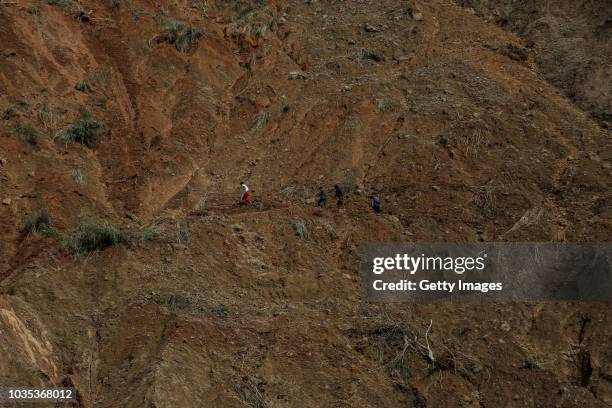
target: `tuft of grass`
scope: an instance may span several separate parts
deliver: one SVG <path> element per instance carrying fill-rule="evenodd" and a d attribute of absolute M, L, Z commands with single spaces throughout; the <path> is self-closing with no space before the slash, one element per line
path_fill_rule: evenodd
<path fill-rule="evenodd" d="M 219 304 L 218 306 L 211 309 L 211 312 L 215 314 L 219 317 L 225 317 L 229 315 L 230 311 L 229 307 L 224 304 Z"/>
<path fill-rule="evenodd" d="M 295 221 L 293 225 L 294 229 L 295 229 L 296 233 L 301 239 L 308 240 L 310 239 L 310 232 L 309 232 L 306 220 L 302 219 L 298 219 L 300 220 Z"/>
<path fill-rule="evenodd" d="M 362 52 L 362 58 L 372 60 L 376 62 L 384 62 L 386 59 L 383 53 L 379 51 L 368 49 L 363 49 Z"/>
<path fill-rule="evenodd" d="M 187 227 L 183 226 L 179 223 L 176 224 L 177 232 L 177 243 L 186 245 L 190 242 L 191 234 L 191 232 Z"/>
<path fill-rule="evenodd" d="M 17 113 L 13 107 L 9 107 L 5 109 L 4 109 L 2 113 L 2 119 L 5 120 L 9 120 L 18 115 L 17 114 Z"/>
<path fill-rule="evenodd" d="M 29 116 L 32 112 L 31 113 L 31 108 L 29 103 L 26 99 L 22 99 L 17 102 L 17 106 L 21 111 Z"/>
<path fill-rule="evenodd" d="M 75 1 L 71 0 L 44 0 L 45 4 L 57 6 L 63 8 L 68 8 L 73 6 Z"/>
<path fill-rule="evenodd" d="M 87 93 L 91 93 L 93 90 L 93 89 L 90 84 L 86 81 L 80 81 L 75 84 L 75 89 L 81 92 Z"/>
<path fill-rule="evenodd" d="M 3 58 L 9 59 L 13 58 L 17 56 L 17 52 L 13 49 L 4 49 L 0 54 Z"/>
<path fill-rule="evenodd" d="M 50 217 L 46 209 L 41 209 L 34 212 L 27 217 L 24 224 L 23 231 L 29 234 L 29 235 L 39 233 L 46 236 L 49 236 L 53 234 L 53 230 L 51 226 Z"/>
<path fill-rule="evenodd" d="M 344 191 L 345 195 L 347 195 L 355 193 L 358 187 L 357 173 L 355 170 L 351 170 L 351 171 L 348 175 L 344 183 Z"/>
<path fill-rule="evenodd" d="M 297 71 L 292 71 L 288 73 L 288 80 L 302 80 L 307 78 L 305 74 L 301 72 Z"/>
<path fill-rule="evenodd" d="M 145 12 L 143 9 L 137 8 L 132 8 L 130 11 L 133 19 L 134 21 L 138 21 L 143 14 L 145 14 Z"/>
<path fill-rule="evenodd" d="M 203 17 L 208 18 L 209 18 L 208 12 L 209 8 L 208 1 L 204 0 L 205 1 L 199 0 L 193 1 L 193 0 L 189 3 L 191 3 L 190 8 L 194 9 L 200 13 Z"/>
<path fill-rule="evenodd" d="M 244 404 L 253 408 L 267 408 L 270 406 L 266 399 L 263 395 L 256 384 L 252 384 L 249 386 L 236 385 L 234 389 L 237 396 L 242 400 Z"/>
<path fill-rule="evenodd" d="M 113 69 L 109 66 L 104 65 L 97 68 L 93 73 L 90 78 L 92 81 L 96 82 L 103 88 L 107 88 L 111 85 L 113 77 Z"/>
<path fill-rule="evenodd" d="M 76 122 L 67 128 L 63 133 L 62 138 L 67 142 L 72 143 L 76 142 L 91 148 L 96 146 L 100 139 L 104 136 L 109 134 L 110 130 L 105 122 L 95 120 L 89 112 L 85 111 L 80 114 L 80 115 Z"/>
<path fill-rule="evenodd" d="M 264 127 L 269 121 L 271 117 L 271 115 L 269 111 L 262 111 L 255 115 L 255 119 L 256 123 L 255 125 L 256 129 L 260 129 Z"/>
<path fill-rule="evenodd" d="M 156 239 L 160 236 L 162 231 L 159 227 L 155 226 L 148 226 L 146 227 L 145 227 L 142 233 L 141 238 L 142 241 L 152 241 Z"/>
<path fill-rule="evenodd" d="M 86 255 L 109 247 L 127 242 L 125 234 L 106 221 L 99 224 L 89 219 L 85 219 L 81 224 L 71 238 L 69 246 L 72 252 L 77 255 Z"/>
<path fill-rule="evenodd" d="M 110 87 L 113 82 L 114 75 L 113 74 L 113 67 L 108 65 L 99 65 L 89 76 L 88 82 L 93 91 L 93 85 L 90 83 L 94 82 L 97 83 L 99 88 L 104 89 Z"/>
<path fill-rule="evenodd" d="M 41 16 L 41 12 L 39 7 L 35 6 L 31 6 L 33 7 L 26 8 L 26 12 L 36 17 L 40 17 Z"/>
<path fill-rule="evenodd" d="M 59 110 L 54 108 L 50 107 L 45 103 L 41 108 L 38 113 L 38 117 L 40 121 L 47 130 L 53 132 L 56 130 L 60 121 L 60 115 Z"/>
<path fill-rule="evenodd" d="M 121 8 L 124 4 L 129 2 L 129 0 L 128 1 L 124 0 L 111 0 L 110 3 L 111 7 L 114 8 Z"/>
<path fill-rule="evenodd" d="M 239 19 L 243 18 L 252 13 L 256 12 L 266 5 L 267 2 L 264 0 L 229 0 L 225 1 L 225 6 L 229 6 L 231 12 L 238 14 L 235 16 Z"/>
<path fill-rule="evenodd" d="M 14 133 L 21 136 L 22 142 L 31 146 L 36 146 L 38 143 L 38 139 L 41 134 L 40 130 L 30 125 L 24 126 L 17 126 L 14 131 Z"/>
<path fill-rule="evenodd" d="M 86 178 L 82 171 L 79 169 L 74 169 L 71 173 L 72 178 L 80 185 L 85 185 L 86 183 Z"/>
<path fill-rule="evenodd" d="M 338 237 L 336 230 L 333 228 L 329 222 L 325 220 L 321 220 L 320 222 L 321 224 L 325 229 L 329 236 L 332 240 L 336 240 Z"/>
<path fill-rule="evenodd" d="M 52 6 L 56 6 L 62 9 L 66 12 L 76 17 L 81 16 L 83 12 L 83 9 L 80 4 L 73 0 L 44 0 L 45 3 Z"/>
<path fill-rule="evenodd" d="M 474 129 L 471 134 L 468 134 L 463 138 L 462 143 L 465 145 L 466 153 L 471 159 L 477 160 L 479 156 L 479 152 L 481 148 L 485 143 L 484 138 L 480 129 Z"/>
<path fill-rule="evenodd" d="M 195 48 L 197 45 L 204 32 L 202 28 L 191 26 L 184 22 L 177 20 L 162 17 L 157 18 L 164 28 L 164 33 L 159 39 L 159 41 L 168 43 L 174 45 L 177 51 L 186 53 Z"/>
<path fill-rule="evenodd" d="M 400 106 L 397 100 L 387 98 L 376 99 L 376 105 L 378 113 L 394 112 L 398 110 Z"/>
<path fill-rule="evenodd" d="M 472 201 L 484 214 L 494 214 L 496 210 L 496 206 L 495 193 L 496 187 L 489 184 L 477 188 L 473 196 Z"/>

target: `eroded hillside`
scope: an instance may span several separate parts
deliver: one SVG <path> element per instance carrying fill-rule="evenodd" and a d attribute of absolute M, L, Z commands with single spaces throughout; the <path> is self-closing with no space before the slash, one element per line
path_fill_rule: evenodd
<path fill-rule="evenodd" d="M 569 305 L 429 306 L 364 304 L 357 267 L 361 243 L 368 240 L 451 241 L 608 241 L 612 227 L 610 134 L 545 79 L 539 52 L 527 51 L 520 39 L 452 2 L 340 1 L 65 1 L 0 2 L 0 224 L 4 233 L 0 243 L 0 384 L 76 386 L 83 407 L 386 406 L 608 406 L 612 401 L 609 305 Z M 115 244 L 93 253 L 75 238 L 86 219 L 124 231 Z M 351 190 L 345 209 L 316 210 L 312 203 L 318 186 L 337 183 Z M 246 180 L 262 207 L 237 208 L 238 184 Z M 381 193 L 385 214 L 376 216 L 368 211 L 367 194 Z M 436 360 L 432 362 L 422 345 L 430 323 L 429 341 Z"/>
<path fill-rule="evenodd" d="M 586 0 L 573 1 L 561 0 L 550 1 L 458 0 L 457 3 L 489 18 L 500 26 L 515 32 L 523 38 L 527 47 L 533 52 L 534 58 L 541 67 L 545 78 L 560 88 L 561 92 L 583 109 L 591 113 L 608 129 L 612 124 L 612 85 L 609 79 L 612 75 L 612 3 L 608 1 Z"/>

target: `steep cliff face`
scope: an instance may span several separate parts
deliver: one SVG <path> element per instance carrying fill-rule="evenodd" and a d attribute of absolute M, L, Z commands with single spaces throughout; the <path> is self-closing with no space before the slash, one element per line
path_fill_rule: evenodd
<path fill-rule="evenodd" d="M 612 3 L 608 1 L 563 1 L 458 0 L 458 4 L 473 9 L 480 15 L 489 17 L 500 26 L 517 33 L 532 52 L 535 60 L 539 64 L 546 79 L 562 90 L 564 94 L 583 109 L 591 113 L 604 125 L 608 128 L 612 126 L 612 86 L 607 78 L 612 77 Z"/>
<path fill-rule="evenodd" d="M 543 31 L 512 26 L 514 32 L 534 34 L 534 46 L 465 9 L 492 13 L 502 9 L 493 3 L 362 1 L 40 1 L 0 2 L 0 334 L 0 384 L 77 387 L 81 407 L 204 406 L 476 406 L 606 406 L 612 402 L 609 305 L 414 306 L 364 304 L 357 266 L 362 241 L 456 241 L 497 240 L 608 241 L 612 230 L 610 134 L 579 107 L 606 121 L 610 100 L 603 49 L 609 24 L 585 37 L 587 65 L 538 43 Z M 344 210 L 312 208 L 317 187 L 342 183 L 350 192 Z M 235 205 L 241 179 L 252 187 L 259 204 L 244 209 Z M 384 215 L 370 214 L 366 196 L 374 191 L 383 197 Z M 428 338 L 437 362 L 433 364 L 419 345 L 431 321 Z M 594 18 L 605 11 L 596 3 L 582 5 Z M 577 106 L 551 84 L 569 90 L 575 88 Z M 572 61 L 555 71 L 553 59 Z M 102 226 L 94 231 L 87 219 Z"/>

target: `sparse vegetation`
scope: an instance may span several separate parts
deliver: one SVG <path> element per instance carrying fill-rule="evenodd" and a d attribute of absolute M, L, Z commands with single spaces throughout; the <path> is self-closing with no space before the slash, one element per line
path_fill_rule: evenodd
<path fill-rule="evenodd" d="M 114 245 L 121 244 L 127 242 L 125 234 L 107 222 L 98 224 L 90 219 L 85 219 L 71 238 L 69 245 L 72 252 L 77 255 L 84 255 L 98 251 Z"/>
<path fill-rule="evenodd" d="M 472 201 L 483 213 L 487 214 L 491 214 L 495 213 L 496 208 L 495 197 L 494 192 L 495 194 L 496 187 L 490 184 L 476 188 Z"/>
<path fill-rule="evenodd" d="M 400 106 L 400 105 L 397 100 L 387 98 L 376 99 L 376 103 L 377 111 L 380 113 L 390 112 L 394 112 L 398 110 Z"/>
<path fill-rule="evenodd" d="M 540 371 L 544 370 L 544 366 L 540 361 L 533 359 L 526 359 L 520 367 L 522 369 L 526 369 L 531 370 Z"/>
<path fill-rule="evenodd" d="M 144 241 L 152 241 L 156 239 L 160 236 L 162 231 L 159 227 L 155 226 L 147 226 L 143 231 L 141 236 L 141 240 Z"/>
<path fill-rule="evenodd" d="M 76 169 L 71 172 L 71 174 L 72 178 L 80 185 L 84 185 L 86 184 L 86 180 L 85 176 L 81 170 L 80 169 Z"/>
<path fill-rule="evenodd" d="M 288 73 L 288 79 L 291 80 L 298 80 L 302 79 L 302 80 L 307 78 L 305 74 L 301 72 L 297 71 L 292 71 Z"/>
<path fill-rule="evenodd" d="M 295 221 L 293 225 L 297 235 L 302 239 L 305 240 L 309 240 L 310 238 L 310 232 L 309 232 L 306 220 L 302 219 L 298 219 L 300 220 Z"/>
<path fill-rule="evenodd" d="M 134 20 L 134 21 L 138 21 L 143 14 L 145 14 L 145 11 L 139 8 L 135 8 L 131 9 L 131 14 Z"/>
<path fill-rule="evenodd" d="M 336 240 L 338 237 L 336 230 L 335 230 L 329 222 L 325 220 L 321 220 L 320 222 L 332 240 Z"/>
<path fill-rule="evenodd" d="M 44 0 L 45 4 L 57 6 L 63 8 L 68 8 L 74 6 L 75 1 L 71 0 Z"/>
<path fill-rule="evenodd" d="M 22 99 L 17 102 L 17 107 L 23 112 L 29 115 L 31 114 L 31 111 L 29 102 L 25 99 Z"/>
<path fill-rule="evenodd" d="M 266 5 L 266 0 L 229 0 L 225 2 L 231 9 L 235 13 L 237 13 L 237 17 L 238 19 L 242 18 L 255 11 L 260 9 Z"/>
<path fill-rule="evenodd" d="M 357 191 L 358 187 L 357 173 L 355 170 L 351 170 L 346 179 L 344 183 L 344 191 L 345 195 L 353 194 Z"/>
<path fill-rule="evenodd" d="M 126 4 L 131 2 L 131 0 L 111 0 L 111 2 L 110 3 L 112 8 L 119 8 L 125 5 Z"/>
<path fill-rule="evenodd" d="M 251 35 L 261 38 L 265 39 L 267 35 L 268 29 L 269 31 L 269 26 L 265 24 L 246 24 L 243 28 L 244 32 L 248 33 Z"/>
<path fill-rule="evenodd" d="M 38 139 L 41 134 L 40 130 L 30 125 L 24 126 L 19 126 L 15 128 L 14 133 L 21 136 L 22 142 L 31 146 L 36 146 L 38 143 Z"/>
<path fill-rule="evenodd" d="M 544 207 L 537 206 L 527 210 L 515 224 L 507 231 L 500 236 L 502 237 L 515 231 L 523 227 L 535 224 L 541 220 L 543 215 L 545 211 Z"/>
<path fill-rule="evenodd" d="M 313 196 L 313 192 L 308 188 L 304 186 L 299 186 L 289 185 L 281 190 L 280 194 L 285 197 L 299 200 L 301 203 L 306 204 L 311 200 Z"/>
<path fill-rule="evenodd" d="M 268 408 L 269 404 L 268 403 L 262 394 L 257 385 L 253 384 L 250 386 L 243 386 L 237 385 L 235 388 L 235 392 L 242 401 L 248 405 L 253 408 Z"/>
<path fill-rule="evenodd" d="M 9 59 L 13 58 L 17 56 L 17 52 L 15 50 L 11 49 L 4 49 L 0 54 L 3 58 Z"/>
<path fill-rule="evenodd" d="M 193 306 L 189 298 L 181 294 L 171 294 L 167 302 L 170 309 L 175 310 L 187 310 L 192 308 Z"/>
<path fill-rule="evenodd" d="M 188 52 L 196 47 L 200 39 L 204 32 L 203 29 L 197 27 L 193 27 L 184 22 L 162 16 L 157 18 L 158 22 L 164 27 L 164 32 L 161 34 L 153 38 L 159 43 L 165 42 L 173 45 L 180 52 Z"/>
<path fill-rule="evenodd" d="M 95 120 L 89 112 L 85 111 L 80 114 L 80 115 L 76 122 L 63 131 L 62 138 L 67 142 L 72 143 L 76 142 L 91 148 L 96 146 L 100 139 L 111 132 L 105 122 Z"/>
<path fill-rule="evenodd" d="M 204 0 L 195 0 L 197 1 L 192 1 L 190 2 L 191 8 L 192 8 L 199 12 L 203 17 L 208 18 L 208 10 L 209 8 L 208 1 Z"/>
<path fill-rule="evenodd" d="M 2 113 L 2 119 L 5 120 L 9 120 L 18 115 L 14 108 L 10 107 L 5 109 L 4 109 Z"/>
<path fill-rule="evenodd" d="M 73 0 L 43 0 L 46 4 L 59 7 L 72 16 L 81 18 L 87 16 L 82 7 L 79 3 Z"/>
<path fill-rule="evenodd" d="M 363 49 L 362 52 L 362 58 L 372 60 L 378 62 L 384 62 L 386 58 L 385 57 L 381 52 L 373 50 L 367 49 Z"/>
<path fill-rule="evenodd" d="M 177 237 L 176 239 L 177 243 L 182 244 L 188 244 L 190 241 L 191 236 L 191 232 L 187 227 L 183 226 L 179 223 L 176 224 L 177 232 Z"/>
<path fill-rule="evenodd" d="M 100 66 L 92 74 L 90 79 L 100 84 L 104 88 L 108 88 L 111 84 L 112 74 L 113 72 L 111 67 L 107 66 Z"/>
<path fill-rule="evenodd" d="M 214 308 L 210 311 L 220 317 L 225 317 L 229 315 L 230 311 L 229 307 L 224 304 L 220 304 L 216 307 Z"/>
<path fill-rule="evenodd" d="M 206 194 L 205 196 L 201 197 L 198 201 L 194 207 L 194 211 L 197 213 L 201 214 L 205 213 L 206 209 L 206 202 L 208 198 Z"/>
<path fill-rule="evenodd" d="M 34 6 L 26 8 L 26 12 L 36 17 L 40 17 L 41 16 L 41 12 L 39 7 Z"/>
<path fill-rule="evenodd" d="M 269 121 L 271 117 L 271 115 L 269 111 L 263 111 L 258 113 L 255 117 L 256 124 L 255 125 L 256 129 L 260 129 L 264 127 Z"/>
<path fill-rule="evenodd" d="M 75 84 L 75 89 L 81 92 L 87 93 L 91 93 L 93 90 L 90 84 L 86 81 L 80 81 Z"/>
<path fill-rule="evenodd" d="M 463 143 L 466 149 L 466 154 L 471 158 L 475 160 L 478 158 L 480 148 L 484 143 L 484 139 L 482 133 L 480 129 L 475 129 L 470 133 L 463 139 Z"/>
<path fill-rule="evenodd" d="M 44 128 L 49 131 L 54 132 L 57 128 L 60 121 L 60 114 L 58 110 L 54 108 L 50 107 L 45 103 L 41 108 L 38 113 L 38 117 Z"/>
<path fill-rule="evenodd" d="M 43 235 L 48 236 L 53 234 L 53 230 L 50 221 L 50 217 L 46 209 L 41 209 L 35 211 L 27 217 L 24 224 L 23 231 L 29 234 L 34 234 L 39 233 Z"/>

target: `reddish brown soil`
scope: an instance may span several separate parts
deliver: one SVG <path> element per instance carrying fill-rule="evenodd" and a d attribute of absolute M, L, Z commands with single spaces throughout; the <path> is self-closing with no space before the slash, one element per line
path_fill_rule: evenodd
<path fill-rule="evenodd" d="M 476 306 L 371 305 L 362 301 L 357 265 L 362 241 L 610 241 L 612 228 L 610 133 L 548 83 L 532 50 L 519 59 L 525 46 L 517 36 L 449 1 L 155 1 L 83 1 L 80 20 L 71 10 L 31 0 L 0 2 L 0 220 L 0 385 L 76 386 L 82 407 L 376 407 L 380 406 L 451 407 L 603 407 L 612 405 L 611 305 L 527 304 Z M 87 217 L 110 222 L 127 233 L 130 241 L 81 258 L 73 256 L 64 243 Z M 113 133 L 93 148 L 63 142 L 59 135 L 85 109 L 108 123 Z M 163 40 L 159 16 L 182 20 L 205 31 L 195 48 L 183 54 Z M 344 209 L 317 210 L 312 206 L 317 187 L 355 183 Z M 46 207 L 56 235 L 25 234 L 22 227 L 29 213 Z M 239 181 L 247 181 L 262 206 L 237 208 Z M 368 211 L 367 196 L 373 191 L 382 195 L 385 213 L 377 217 Z M 23 142 L 16 128 L 31 125 L 42 131 L 35 146 Z M 413 344 L 422 343 L 429 323 L 434 365 Z M 293 225 L 304 220 L 311 237 L 299 238 Z M 83 80 L 92 87 L 89 93 L 74 89 Z M 154 230 L 160 233 L 148 240 L 140 239 Z M 380 60 L 363 58 L 365 49 Z"/>

